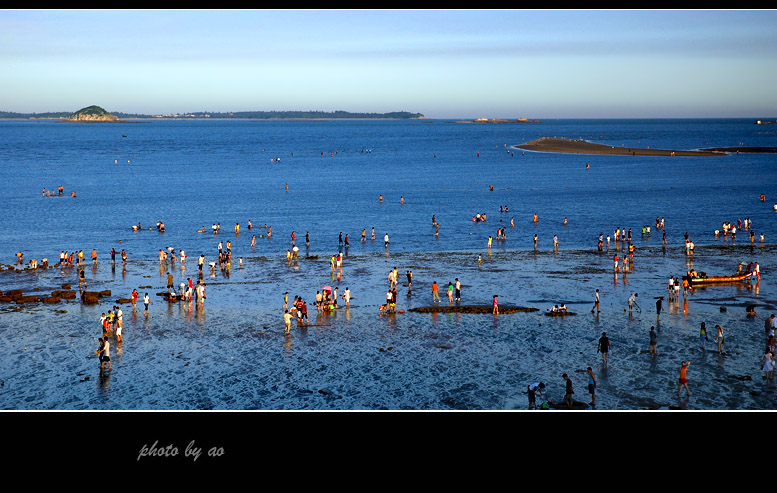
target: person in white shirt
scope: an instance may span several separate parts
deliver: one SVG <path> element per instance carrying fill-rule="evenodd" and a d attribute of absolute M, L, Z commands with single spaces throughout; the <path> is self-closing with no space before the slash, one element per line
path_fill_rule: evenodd
<path fill-rule="evenodd" d="M 110 342 L 106 339 L 100 338 L 101 346 L 99 350 L 98 350 L 100 358 L 100 369 L 102 370 L 106 361 L 109 365 L 109 369 L 112 369 L 112 364 L 110 358 Z"/>
<path fill-rule="evenodd" d="M 116 307 L 116 313 L 115 311 L 117 327 L 116 331 L 117 343 L 121 343 L 123 339 L 122 337 L 123 321 L 123 313 L 120 307 Z"/>

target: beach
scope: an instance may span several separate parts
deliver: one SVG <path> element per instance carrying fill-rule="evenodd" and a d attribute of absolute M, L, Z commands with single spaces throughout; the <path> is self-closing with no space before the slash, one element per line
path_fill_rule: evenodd
<path fill-rule="evenodd" d="M 671 149 L 744 140 L 763 147 L 770 137 L 744 133 L 756 126 L 749 122 L 559 122 L 551 128 L 490 126 L 449 125 L 445 122 L 161 122 L 126 127 L 4 122 L 3 167 L 8 214 L 0 258 L 0 291 L 21 290 L 24 295 L 49 295 L 68 284 L 77 296 L 54 303 L 0 301 L 0 337 L 4 342 L 0 370 L 0 406 L 4 409 L 69 410 L 527 410 L 527 385 L 540 380 L 548 386 L 543 400 L 563 400 L 565 372 L 576 386 L 575 400 L 587 402 L 585 369 L 591 365 L 598 378 L 596 410 L 770 409 L 775 391 L 760 372 L 764 318 L 777 309 L 772 271 L 777 233 L 771 201 L 777 196 L 775 171 L 763 155 L 701 156 L 667 172 L 671 156 L 593 156 L 588 170 L 574 154 L 516 152 L 513 143 L 533 141 L 535 132 L 566 134 Z M 761 263 L 762 281 L 695 289 L 677 302 L 666 302 L 658 323 L 654 298 L 667 295 L 666 281 L 693 268 L 714 275 L 732 275 L 742 261 Z M 124 313 L 123 343 L 111 339 L 112 370 L 100 372 L 96 354 L 100 314 L 120 305 Z M 178 283 L 200 279 L 197 257 L 205 255 L 203 304 L 164 300 L 169 273 Z M 616 227 L 633 230 L 634 256 L 630 273 L 613 273 L 613 256 L 628 253 L 623 241 L 597 250 L 598 234 L 612 235 Z M 83 249 L 86 291 L 108 293 L 93 304 L 82 302 L 78 267 L 55 266 L 59 252 Z M 323 286 L 351 289 L 351 307 L 319 314 L 313 301 Z M 302 297 L 308 304 L 309 324 L 292 323 L 290 335 L 284 335 L 283 292 Z M 744 229 L 735 238 L 713 235 L 723 221 L 735 221 L 747 217 L 766 240 L 751 243 Z M 709 341 L 704 351 L 699 346 L 699 325 L 727 329 L 724 355 Z M 380 314 L 388 286 L 387 273 L 398 269 L 397 314 Z M 700 202 L 684 190 L 713 187 L 721 181 L 743 184 L 720 190 L 715 201 Z M 680 362 L 690 360 L 690 398 L 674 396 Z M 605 330 L 614 345 L 605 366 L 595 344 Z M 231 244 L 232 260 L 229 269 L 216 263 L 217 243 Z M 148 311 L 125 302 L 134 288 L 153 300 Z M 186 250 L 187 262 L 158 260 L 159 249 Z M 444 290 L 457 278 L 462 282 L 461 302 L 449 304 Z M 649 327 L 658 331 L 658 357 L 648 354 Z M 561 302 L 575 315 L 550 317 L 544 314 Z M 440 285 L 441 310 L 432 309 L 431 283 Z M 296 232 L 297 261 L 287 261 L 291 232 Z M 696 244 L 693 256 L 686 255 L 682 237 L 687 231 Z M 63 196 L 41 197 L 41 188 L 65 187 Z M 24 269 L 30 260 L 47 257 L 49 268 Z M 667 246 L 653 221 L 666 216 Z M 342 270 L 331 270 L 329 258 L 343 251 Z M 627 299 L 636 291 L 641 310 L 627 311 Z M 126 263 L 108 256 L 111 248 L 129 253 Z M 591 313 L 596 289 L 601 293 L 601 314 Z M 506 228 L 506 239 L 486 243 L 498 228 Z M 499 295 L 500 315 L 490 313 L 492 296 Z M 338 244 L 339 232 L 350 235 L 350 247 Z M 472 222 L 475 213 L 488 213 L 486 222 Z M 413 271 L 412 291 L 404 279 L 407 270 Z M 747 317 L 747 304 L 755 304 L 757 316 Z M 441 226 L 436 237 L 431 217 Z M 152 226 L 163 220 L 165 233 Z"/>

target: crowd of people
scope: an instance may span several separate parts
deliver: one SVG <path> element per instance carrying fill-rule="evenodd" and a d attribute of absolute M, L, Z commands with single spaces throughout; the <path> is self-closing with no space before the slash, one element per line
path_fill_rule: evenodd
<path fill-rule="evenodd" d="M 120 307 L 115 306 L 101 317 L 102 336 L 97 352 L 101 369 L 106 365 L 112 369 L 110 357 L 111 341 L 113 337 L 117 346 L 122 344 L 123 313 Z M 205 299 L 205 286 L 202 280 L 202 272 L 205 256 L 201 254 L 198 261 L 200 276 L 196 283 L 190 278 L 181 281 L 176 291 L 172 272 L 167 275 L 167 298 L 171 301 L 196 302 L 199 306 Z M 635 251 L 632 239 L 632 230 L 618 227 L 613 231 L 617 250 L 622 241 L 624 252 L 621 259 L 616 252 L 614 258 L 614 272 L 630 272 Z M 308 325 L 308 307 L 306 301 L 297 295 L 290 304 L 285 292 L 283 308 L 284 333 L 290 336 L 292 319 L 296 318 L 299 325 Z M 324 313 L 338 309 L 338 298 L 345 300 L 345 307 L 350 307 L 351 293 L 347 287 L 342 295 L 338 295 L 338 288 L 325 287 L 316 292 L 315 303 L 317 311 Z M 766 345 L 761 366 L 767 380 L 773 380 L 775 349 L 775 315 L 766 320 Z M 398 269 L 394 267 L 387 276 L 388 286 L 384 303 L 379 306 L 380 314 L 397 312 Z M 670 302 L 679 300 L 681 285 L 686 296 L 691 288 L 687 279 L 697 276 L 697 272 L 691 268 L 681 282 L 680 276 L 672 276 L 667 285 Z M 212 273 L 217 263 L 222 270 L 229 270 L 232 259 L 231 240 L 218 241 L 216 261 L 210 263 Z M 80 280 L 85 284 L 82 268 L 86 258 L 83 249 L 75 252 L 61 251 L 58 264 L 63 267 L 77 266 L 80 270 Z M 174 247 L 159 248 L 159 265 L 185 263 L 187 256 L 182 249 L 177 255 Z M 340 232 L 338 240 L 341 250 L 331 257 L 331 271 L 342 272 L 343 250 L 349 247 L 349 235 Z M 738 229 L 750 230 L 752 223 L 748 217 L 733 224 L 725 221 L 722 226 L 722 234 L 734 238 Z M 461 283 L 457 277 L 454 282 L 449 282 L 446 291 L 449 303 L 461 302 Z M 530 409 L 536 407 L 536 396 L 541 395 L 545 388 L 545 383 L 535 382 L 527 387 Z M 607 357 L 613 345 L 603 332 L 597 343 L 597 351 L 602 354 L 603 365 L 607 365 Z M 687 377 L 690 360 L 681 364 L 677 393 L 683 389 L 690 395 Z M 597 382 L 592 367 L 587 367 L 588 385 L 591 398 L 590 406 L 595 407 Z M 291 231 L 291 248 L 285 251 L 288 263 L 297 262 L 299 249 L 296 244 L 296 231 Z M 719 354 L 724 354 L 725 334 L 720 324 L 715 326 L 715 343 Z M 565 389 L 564 402 L 571 408 L 574 391 L 570 377 L 564 373 Z M 657 356 L 658 334 L 652 325 L 649 334 L 649 354 Z M 440 303 L 439 286 L 435 280 L 432 285 L 432 303 Z M 685 237 L 685 251 L 687 255 L 693 255 L 694 245 L 686 232 Z M 760 279 L 760 267 L 757 262 L 751 262 L 746 269 Z M 700 331 L 701 349 L 705 348 L 707 337 L 705 322 L 702 322 Z M 636 301 L 638 293 L 633 293 L 628 299 L 628 310 L 635 308 L 641 311 Z M 666 236 L 663 217 L 656 217 L 655 228 Z M 657 323 L 663 310 L 663 297 L 656 297 Z M 497 228 L 496 240 L 506 239 L 506 227 Z M 493 315 L 499 315 L 498 295 L 493 295 Z M 408 296 L 412 287 L 412 271 L 406 270 Z M 478 213 L 471 219 L 475 222 L 486 222 L 486 213 Z M 566 313 L 567 307 L 562 303 L 553 307 L 550 311 Z M 134 289 L 130 299 L 134 312 L 139 296 Z M 147 292 L 142 300 L 147 314 L 151 301 Z M 604 234 L 599 234 L 598 250 L 603 251 L 605 243 Z M 651 227 L 647 224 L 641 228 L 643 236 L 651 236 Z M 220 223 L 213 223 L 211 230 L 215 236 L 220 233 Z M 165 224 L 159 220 L 155 227 L 160 233 L 165 231 Z M 599 289 L 592 312 L 599 313 Z M 432 222 L 437 236 L 440 227 L 433 215 Z M 113 247 L 110 254 L 113 263 L 119 254 Z M 91 257 L 93 264 L 97 262 L 97 250 L 92 250 Z M 366 242 L 367 234 L 366 228 L 361 231 L 361 241 Z M 120 255 L 123 262 L 127 262 L 127 253 L 122 249 Z M 305 244 L 310 246 L 310 232 L 305 233 Z M 553 246 L 558 249 L 558 235 L 553 235 Z M 236 236 L 240 234 L 240 224 L 236 222 L 234 230 Z M 375 227 L 370 230 L 370 239 L 375 240 Z M 609 251 L 611 236 L 606 235 L 606 246 Z M 270 238 L 272 228 L 265 224 L 266 233 Z M 23 262 L 23 255 L 21 251 L 17 255 L 19 264 Z M 508 206 L 500 206 L 499 212 L 508 212 Z M 139 222 L 132 230 L 139 231 L 143 228 Z M 387 232 L 384 238 L 385 246 L 390 245 Z M 37 267 L 37 259 L 30 261 L 30 267 Z M 251 247 L 255 247 L 256 235 L 251 238 Z M 249 219 L 247 228 L 251 231 L 254 227 Z M 538 219 L 536 212 L 532 219 L 536 223 Z M 536 249 L 538 239 L 535 233 L 534 240 Z M 47 266 L 48 260 L 43 258 L 42 264 Z M 489 236 L 488 247 L 493 239 Z"/>

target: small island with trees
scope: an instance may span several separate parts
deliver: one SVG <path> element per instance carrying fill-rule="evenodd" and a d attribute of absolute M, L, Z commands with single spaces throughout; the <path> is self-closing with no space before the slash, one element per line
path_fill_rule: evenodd
<path fill-rule="evenodd" d="M 66 121 L 73 122 L 118 122 L 120 121 L 119 117 L 111 113 L 96 105 L 92 105 L 81 109 L 63 119 Z"/>

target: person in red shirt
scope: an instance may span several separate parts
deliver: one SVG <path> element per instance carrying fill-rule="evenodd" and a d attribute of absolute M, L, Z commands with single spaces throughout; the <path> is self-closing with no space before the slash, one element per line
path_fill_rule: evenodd
<path fill-rule="evenodd" d="M 435 300 L 440 303 L 440 300 L 438 292 L 438 285 L 435 280 L 432 285 L 432 289 L 433 303 Z"/>
<path fill-rule="evenodd" d="M 687 370 L 691 362 L 690 361 L 686 362 L 683 362 L 680 371 L 680 375 L 678 387 L 676 395 L 679 395 L 680 390 L 683 386 L 689 396 L 690 392 L 687 385 Z"/>

